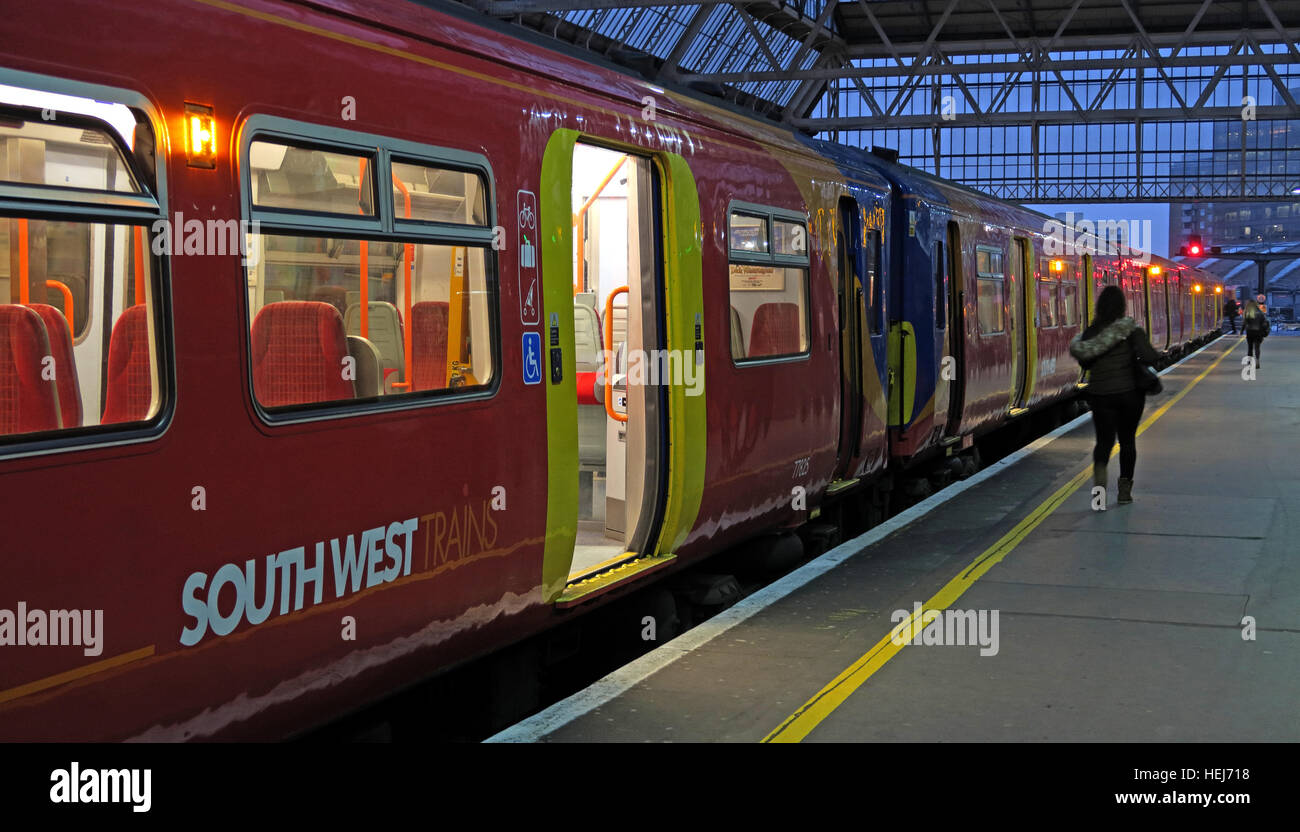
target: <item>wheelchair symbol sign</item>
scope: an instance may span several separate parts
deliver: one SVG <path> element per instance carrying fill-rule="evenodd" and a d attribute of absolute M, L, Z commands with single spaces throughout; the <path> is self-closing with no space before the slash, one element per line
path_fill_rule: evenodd
<path fill-rule="evenodd" d="M 540 384 L 542 380 L 542 371 L 541 362 L 542 358 L 540 333 L 534 332 L 523 332 L 522 352 L 523 360 L 523 382 L 529 385 Z"/>

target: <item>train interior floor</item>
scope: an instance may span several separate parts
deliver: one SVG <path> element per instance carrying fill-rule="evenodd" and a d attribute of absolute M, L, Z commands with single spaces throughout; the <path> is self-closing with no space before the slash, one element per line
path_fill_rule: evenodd
<path fill-rule="evenodd" d="M 1186 389 L 1139 437 L 1133 505 L 1116 506 L 1117 455 L 1110 460 L 1108 510 L 1092 509 L 1091 481 L 1080 477 L 1090 465 L 1094 431 L 1090 419 L 976 486 L 970 488 L 691 651 L 669 643 L 657 650 L 662 666 L 618 696 L 552 730 L 547 741 L 755 741 L 782 737 L 774 732 L 800 710 L 798 735 L 808 741 L 950 740 L 1183 741 L 1300 740 L 1300 561 L 1294 548 L 1300 528 L 1300 338 L 1269 337 L 1256 379 L 1243 378 L 1244 339 L 1227 335 L 1166 374 L 1163 394 L 1148 398 L 1143 423 Z M 985 613 L 998 648 L 912 644 L 900 648 L 869 675 L 845 673 L 885 642 L 902 612 L 930 599 L 1035 510 L 1043 519 L 1007 554 L 946 607 Z M 1052 511 L 1039 508 L 1072 480 L 1080 485 Z"/>

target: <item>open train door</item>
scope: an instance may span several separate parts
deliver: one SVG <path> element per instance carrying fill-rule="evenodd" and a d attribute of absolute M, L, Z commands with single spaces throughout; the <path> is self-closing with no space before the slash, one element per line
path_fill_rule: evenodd
<path fill-rule="evenodd" d="M 702 495 L 706 452 L 702 274 L 699 205 L 693 177 L 682 156 L 587 140 L 574 130 L 556 130 L 548 141 L 542 164 L 537 234 L 543 299 L 540 334 L 548 373 L 536 382 L 546 386 L 548 448 L 547 463 L 547 531 L 542 569 L 544 599 L 563 607 L 582 603 L 667 565 L 695 523 Z M 535 198 L 521 190 L 520 200 Z"/>
<path fill-rule="evenodd" d="M 859 452 L 862 432 L 863 406 L 863 355 L 864 295 L 859 265 L 861 261 L 859 249 L 862 238 L 861 220 L 856 200 L 846 196 L 840 199 L 836 238 L 839 279 L 837 285 L 840 352 L 840 429 L 837 459 L 833 480 L 842 480 L 850 477 L 850 465 Z"/>

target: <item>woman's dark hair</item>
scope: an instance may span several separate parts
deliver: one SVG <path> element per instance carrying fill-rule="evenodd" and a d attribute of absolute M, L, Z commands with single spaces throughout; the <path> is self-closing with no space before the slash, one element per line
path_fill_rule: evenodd
<path fill-rule="evenodd" d="M 1124 316 L 1126 308 L 1125 296 L 1119 286 L 1111 285 L 1105 287 L 1099 295 L 1096 302 L 1093 320 L 1082 335 L 1085 340 L 1093 338 L 1104 328 Z"/>

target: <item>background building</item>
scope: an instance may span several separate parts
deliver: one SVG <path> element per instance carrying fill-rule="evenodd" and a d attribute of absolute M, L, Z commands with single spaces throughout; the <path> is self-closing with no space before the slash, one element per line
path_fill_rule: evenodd
<path fill-rule="evenodd" d="M 1244 121 L 1213 124 L 1213 147 L 1195 163 L 1175 163 L 1172 174 L 1186 181 L 1208 172 L 1230 178 L 1281 181 L 1297 194 L 1294 200 L 1269 202 L 1219 202 L 1175 203 L 1170 206 L 1169 249 L 1174 254 L 1191 236 L 1199 236 L 1206 246 L 1221 246 L 1232 251 L 1272 251 L 1296 249 L 1298 260 L 1270 263 L 1265 274 L 1270 290 L 1286 297 L 1270 298 L 1271 305 L 1290 304 L 1291 293 L 1300 290 L 1300 153 L 1295 149 L 1300 143 L 1300 123 L 1286 120 Z M 1208 258 L 1199 265 L 1226 279 L 1232 285 L 1245 287 L 1252 297 L 1257 283 L 1257 269 L 1254 262 Z M 1292 97 L 1300 96 L 1300 86 L 1290 89 Z"/>

